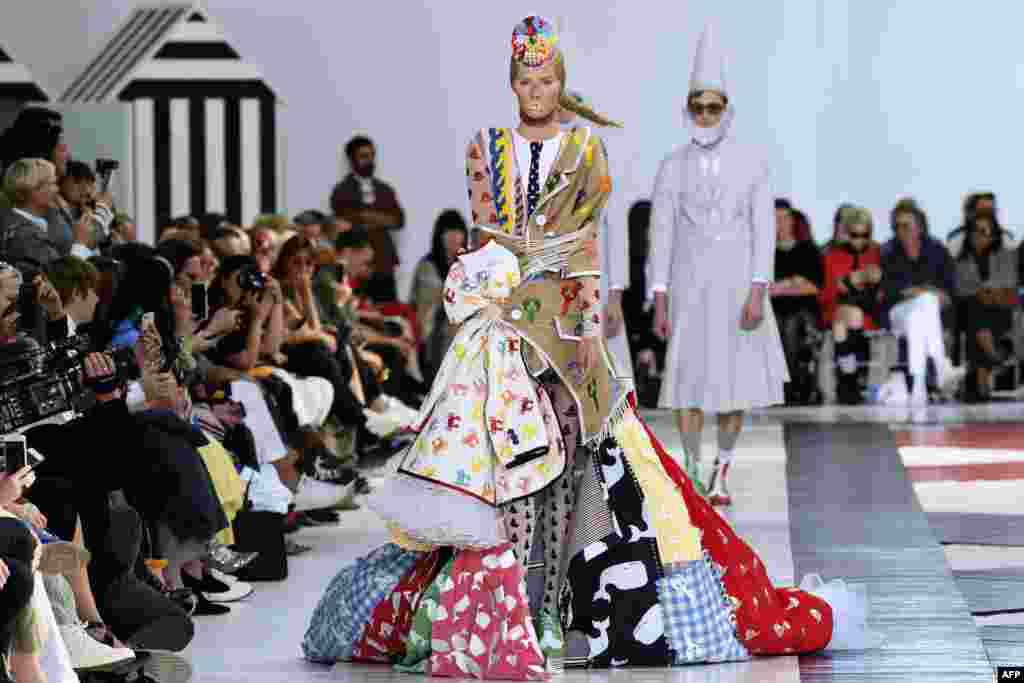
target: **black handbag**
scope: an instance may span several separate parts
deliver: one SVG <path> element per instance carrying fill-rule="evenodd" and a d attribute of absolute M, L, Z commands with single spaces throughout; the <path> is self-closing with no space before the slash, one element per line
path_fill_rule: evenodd
<path fill-rule="evenodd" d="M 238 572 L 237 577 L 244 581 L 281 581 L 288 577 L 288 557 L 286 551 L 284 529 L 285 514 L 266 511 L 254 511 L 249 495 L 250 481 L 247 485 L 242 508 L 236 515 L 233 525 L 235 539 L 234 550 L 241 552 L 259 552 L 258 556 Z"/>

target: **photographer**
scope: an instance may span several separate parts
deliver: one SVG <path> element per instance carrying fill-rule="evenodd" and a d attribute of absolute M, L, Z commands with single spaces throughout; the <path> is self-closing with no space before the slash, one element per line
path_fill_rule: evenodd
<path fill-rule="evenodd" d="M 55 201 L 56 209 L 72 228 L 74 241 L 70 249 L 70 254 L 85 258 L 95 255 L 98 245 L 106 241 L 109 228 L 114 219 L 113 198 L 107 193 L 99 195 L 97 191 L 97 176 L 88 165 L 79 161 L 69 160 L 66 166 L 66 171 L 59 183 L 59 194 Z"/>

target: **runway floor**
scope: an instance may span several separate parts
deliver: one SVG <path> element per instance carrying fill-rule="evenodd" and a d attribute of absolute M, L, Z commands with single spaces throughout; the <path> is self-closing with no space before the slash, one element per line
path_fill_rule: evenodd
<path fill-rule="evenodd" d="M 993 681 L 995 666 L 1024 666 L 1024 515 L 1019 498 L 1024 473 L 1024 403 L 1002 403 L 985 406 L 943 406 L 922 409 L 860 408 L 771 409 L 753 414 L 739 445 L 730 480 L 736 502 L 726 516 L 760 553 L 774 580 L 790 584 L 810 571 L 868 585 L 872 626 L 885 638 L 881 647 L 871 652 L 795 657 L 761 658 L 742 663 L 666 669 L 632 669 L 612 671 L 569 670 L 561 677 L 568 681 L 774 682 L 818 681 Z M 339 525 L 304 529 L 295 538 L 315 550 L 292 560 L 287 582 L 258 585 L 256 593 L 225 616 L 197 618 L 196 638 L 187 653 L 193 661 L 196 681 L 264 683 L 317 681 L 410 680 L 410 676 L 368 666 L 317 667 L 301 660 L 300 642 L 310 615 L 325 586 L 343 565 L 386 540 L 384 528 L 370 511 L 345 512 Z M 670 414 L 653 412 L 646 414 L 658 435 L 675 453 L 680 447 Z M 704 466 L 709 467 L 714 454 L 714 427 L 704 434 Z"/>

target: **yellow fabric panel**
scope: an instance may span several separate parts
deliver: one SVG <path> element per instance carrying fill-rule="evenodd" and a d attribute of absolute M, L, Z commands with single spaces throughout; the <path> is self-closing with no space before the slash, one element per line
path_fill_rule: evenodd
<path fill-rule="evenodd" d="M 248 376 L 252 379 L 264 379 L 271 376 L 275 369 L 273 366 L 260 366 L 252 368 L 248 373 Z"/>
<path fill-rule="evenodd" d="M 229 526 L 216 535 L 217 540 L 224 545 L 233 545 L 235 541 L 232 526 L 235 516 L 242 506 L 245 492 L 245 485 L 239 476 L 230 453 L 226 450 L 220 442 L 207 434 L 208 444 L 198 449 L 207 469 L 222 507 L 229 522 Z"/>
<path fill-rule="evenodd" d="M 657 453 L 651 445 L 646 432 L 631 411 L 627 410 L 623 418 L 614 431 L 617 440 L 623 449 L 624 454 L 639 483 L 651 514 L 662 562 L 666 564 L 684 562 L 700 559 L 702 555 L 699 532 L 690 522 L 684 500 L 672 481 L 663 470 Z"/>
<path fill-rule="evenodd" d="M 406 550 L 417 552 L 432 552 L 437 546 L 418 542 L 412 539 L 396 525 L 392 523 L 387 523 L 386 526 L 389 532 L 391 542 Z"/>

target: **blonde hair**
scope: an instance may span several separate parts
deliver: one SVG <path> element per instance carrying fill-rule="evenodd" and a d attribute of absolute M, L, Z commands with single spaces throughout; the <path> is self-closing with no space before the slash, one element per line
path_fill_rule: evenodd
<path fill-rule="evenodd" d="M 40 158 L 24 158 L 16 161 L 8 168 L 3 178 L 3 190 L 13 204 L 22 204 L 28 199 L 27 195 L 40 188 L 43 183 L 49 180 L 56 181 L 56 168 L 52 162 Z"/>
<path fill-rule="evenodd" d="M 556 50 L 554 60 L 555 73 L 561 84 L 559 103 L 561 108 L 572 112 L 578 116 L 600 126 L 622 128 L 621 124 L 606 117 L 572 95 L 567 90 L 567 71 L 564 57 L 561 51 Z M 518 76 L 522 64 L 512 57 L 510 61 L 510 83 L 514 82 Z"/>
<path fill-rule="evenodd" d="M 253 229 L 267 229 L 276 234 L 285 232 L 291 229 L 291 225 L 289 221 L 285 216 L 274 214 L 261 214 L 255 218 L 253 225 Z"/>
<path fill-rule="evenodd" d="M 855 225 L 866 225 L 873 234 L 873 218 L 871 213 L 868 209 L 858 206 L 849 206 L 841 209 L 839 219 L 839 225 L 844 228 L 849 228 Z"/>

